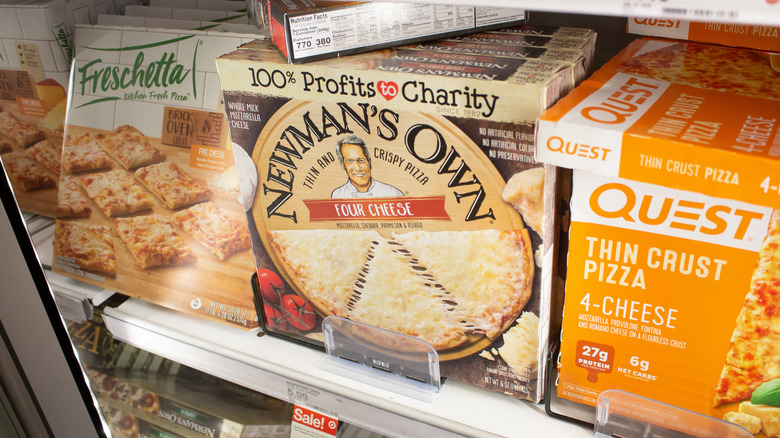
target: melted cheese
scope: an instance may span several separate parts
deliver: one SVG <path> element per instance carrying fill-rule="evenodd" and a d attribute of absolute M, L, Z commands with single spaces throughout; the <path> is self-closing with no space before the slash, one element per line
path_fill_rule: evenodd
<path fill-rule="evenodd" d="M 60 172 L 61 151 L 48 140 L 43 140 L 30 147 L 26 152 L 38 162 L 50 170 L 56 173 Z"/>
<path fill-rule="evenodd" d="M 393 236 L 451 295 L 451 299 L 457 303 L 459 311 L 468 317 L 468 321 L 478 331 L 482 331 L 493 340 L 514 321 L 530 296 L 534 269 L 530 248 L 530 243 L 526 233 L 520 231 L 506 232 L 495 230 L 474 231 L 412 232 Z"/>
<path fill-rule="evenodd" d="M 176 164 L 172 162 L 162 162 L 164 163 L 153 164 L 139 169 L 135 172 L 135 176 L 156 195 L 171 209 L 178 208 L 211 198 L 212 192 L 199 184 L 194 179 Z"/>
<path fill-rule="evenodd" d="M 156 266 L 165 266 L 191 263 L 195 263 L 197 259 L 185 242 L 176 232 L 171 221 L 160 215 L 154 213 L 153 215 L 114 219 L 114 224 L 121 238 L 138 262 L 144 269 Z"/>
<path fill-rule="evenodd" d="M 237 251 L 250 248 L 252 243 L 246 225 L 228 216 L 211 201 L 195 205 L 185 210 L 173 214 L 172 218 L 177 224 L 208 248 L 222 260 Z"/>
<path fill-rule="evenodd" d="M 107 168 L 111 166 L 111 159 L 102 148 L 101 149 L 95 138 L 88 133 L 78 136 L 66 136 L 63 146 L 62 161 L 62 165 L 67 171 L 72 173 Z"/>
<path fill-rule="evenodd" d="M 451 348 L 468 340 L 457 311 L 453 311 L 452 307 L 445 303 L 446 295 L 432 283 L 430 279 L 418 274 L 410 265 L 408 257 L 399 251 L 399 247 L 381 238 L 372 250 L 366 269 L 355 287 L 355 291 L 348 317 L 353 320 L 407 335 L 423 339 L 437 349 Z"/>
<path fill-rule="evenodd" d="M 165 160 L 165 154 L 151 145 L 147 137 L 139 130 L 129 125 L 122 125 L 109 134 L 100 134 L 98 137 L 105 148 L 111 154 L 120 162 L 125 169 L 133 169 L 142 166 L 159 162 Z"/>
<path fill-rule="evenodd" d="M 153 208 L 154 202 L 150 195 L 131 177 L 121 170 L 113 170 L 106 172 L 82 177 L 81 181 L 88 194 L 98 205 L 106 216 L 110 217 L 142 211 Z"/>
<path fill-rule="evenodd" d="M 538 367 L 539 337 L 538 331 L 539 321 L 538 317 L 531 312 L 523 312 L 516 325 L 510 328 L 503 336 L 504 343 L 498 350 L 500 355 L 509 365 L 518 380 L 529 380 Z"/>
<path fill-rule="evenodd" d="M 348 298 L 351 296 L 354 284 L 365 264 L 368 250 L 374 241 L 382 238 L 376 231 L 345 231 L 299 230 L 297 231 L 269 231 L 269 238 L 278 255 L 291 270 L 299 281 L 305 294 L 327 313 L 342 317 L 346 316 Z"/>
<path fill-rule="evenodd" d="M 2 112 L 0 115 L 0 133 L 14 140 L 19 146 L 24 147 L 35 143 L 45 138 L 45 134 L 35 126 L 25 121 L 13 114 L 8 112 Z"/>
<path fill-rule="evenodd" d="M 76 222 L 57 220 L 55 228 L 54 252 L 59 255 L 73 259 L 83 270 L 107 274 L 112 276 L 116 274 L 116 262 L 113 243 L 113 234 L 110 227 L 87 224 Z"/>
<path fill-rule="evenodd" d="M 761 429 L 761 419 L 753 415 L 740 412 L 728 412 L 723 416 L 723 420 L 743 427 L 753 434 L 759 433 Z"/>
<path fill-rule="evenodd" d="M 63 176 L 60 181 L 58 192 L 57 205 L 57 211 L 59 216 L 90 216 L 92 212 L 88 198 L 81 192 L 76 178 L 69 176 Z"/>
<path fill-rule="evenodd" d="M 521 214 L 526 224 L 543 237 L 543 219 L 544 207 L 543 198 L 544 176 L 544 169 L 540 167 L 530 169 L 514 174 L 508 181 L 502 193 L 502 199 L 507 202 L 513 205 L 517 211 Z"/>

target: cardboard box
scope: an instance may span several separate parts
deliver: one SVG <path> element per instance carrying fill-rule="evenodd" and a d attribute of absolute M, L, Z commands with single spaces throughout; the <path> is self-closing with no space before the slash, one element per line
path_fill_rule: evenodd
<path fill-rule="evenodd" d="M 262 6 L 249 6 L 250 11 L 262 10 L 264 14 L 254 14 L 267 22 L 254 22 L 259 27 L 267 29 L 270 38 L 286 56 L 289 62 L 298 63 L 358 53 L 410 43 L 521 23 L 525 20 L 525 11 L 517 9 L 445 5 L 437 4 L 414 4 L 398 2 L 353 2 L 256 0 Z"/>
<path fill-rule="evenodd" d="M 771 51 L 780 51 L 780 28 L 768 26 L 755 26 L 743 24 L 717 23 L 699 22 L 682 20 L 639 17 L 634 17 L 628 19 L 628 33 L 666 38 L 686 40 Z"/>
<path fill-rule="evenodd" d="M 97 24 L 105 26 L 115 26 L 168 29 L 199 30 L 200 31 L 216 31 L 234 33 L 257 34 L 259 38 L 260 30 L 250 24 L 244 24 L 228 22 L 171 19 L 121 15 L 99 15 L 97 19 Z M 221 1 L 232 1 L 230 0 L 218 0 Z"/>
<path fill-rule="evenodd" d="M 134 372 L 103 372 L 96 370 L 87 370 L 87 375 L 100 402 L 120 409 L 127 413 L 142 417 L 161 427 L 176 431 L 186 436 L 204 436 L 216 438 L 246 438 L 258 436 L 273 438 L 289 437 L 292 414 L 292 405 L 278 401 L 270 397 L 256 392 L 246 391 L 236 385 L 222 381 L 219 386 L 199 385 L 200 380 L 197 376 L 192 383 L 182 378 Z"/>
<path fill-rule="evenodd" d="M 557 100 L 564 88 L 566 67 L 553 72 L 524 72 L 521 65 L 508 79 L 492 79 L 457 75 L 445 65 L 429 64 L 415 73 L 388 68 L 395 61 L 366 54 L 293 65 L 268 41 L 255 41 L 217 60 L 233 140 L 242 180 L 242 194 L 252 228 L 259 278 L 258 302 L 264 312 L 267 331 L 321 347 L 321 319 L 333 314 L 425 339 L 438 350 L 442 375 L 520 398 L 540 400 L 549 311 L 548 263 L 552 263 L 553 215 L 544 211 L 555 203 L 557 174 L 554 168 L 544 169 L 532 159 L 533 122 L 543 109 Z M 394 242 L 417 237 L 433 241 L 415 248 L 408 242 L 393 252 Z M 495 319 L 487 323 L 473 305 L 497 309 Z M 447 308 L 464 314 L 468 325 L 449 319 Z M 500 241 L 508 245 L 500 250 L 487 249 Z M 369 152 L 358 152 L 361 139 Z M 333 296 L 320 295 L 323 290 L 337 291 Z M 415 325 L 427 326 L 417 335 Z M 343 150 L 344 166 L 337 156 Z M 512 203 L 523 204 L 520 213 Z M 406 285 L 387 287 L 403 280 Z"/>
<path fill-rule="evenodd" d="M 251 281 L 255 266 L 249 243 L 244 212 L 237 201 L 238 184 L 226 120 L 220 101 L 219 81 L 214 59 L 257 36 L 219 32 L 79 26 L 76 33 L 77 48 L 67 118 L 60 185 L 75 181 L 75 192 L 85 198 L 90 211 L 62 211 L 56 222 L 53 271 L 136 298 L 245 329 L 259 326 L 255 311 Z M 149 160 L 143 163 L 124 162 L 115 151 L 106 161 L 83 167 L 75 160 L 69 162 L 65 157 L 88 145 L 98 148 L 90 157 L 105 149 L 109 137 L 128 135 L 147 148 Z M 98 226 L 107 231 L 103 255 L 96 264 L 68 245 L 75 244 L 75 237 L 67 239 L 68 231 L 94 233 Z M 175 220 L 195 207 L 204 208 L 217 207 L 198 216 L 200 227 L 207 217 L 232 226 L 232 231 L 211 228 L 205 236 Z M 156 240 L 149 236 L 148 247 L 132 245 L 128 234 L 119 235 L 119 223 L 131 226 L 132 221 L 147 221 L 146 230 L 168 233 Z M 91 199 L 83 190 L 91 183 L 111 185 L 116 177 L 127 181 L 104 192 L 93 192 Z M 153 180 L 148 180 L 144 188 L 139 181 L 142 172 L 160 171 L 160 189 L 155 192 Z M 227 255 L 217 249 L 209 250 L 209 238 L 229 240 Z M 122 205 L 125 199 L 142 201 L 126 211 L 114 210 L 112 206 Z M 103 201 L 99 193 L 124 193 L 118 201 Z M 177 192 L 176 185 L 189 180 L 193 185 Z M 123 139 L 119 144 L 129 147 L 134 141 Z M 63 206 L 77 206 L 81 204 L 63 202 Z M 145 259 L 145 254 L 165 256 Z M 134 186 L 136 195 L 126 194 Z M 182 197 L 183 204 L 171 201 Z M 165 179 L 175 171 L 178 176 Z"/>
<path fill-rule="evenodd" d="M 764 324 L 772 325 L 780 305 L 776 276 L 780 197 L 778 172 L 777 121 L 780 101 L 746 96 L 754 83 L 746 80 L 742 89 L 735 84 L 731 93 L 701 87 L 721 87 L 715 79 L 719 72 L 704 58 L 698 58 L 702 69 L 713 69 L 712 76 L 693 76 L 693 80 L 704 80 L 699 88 L 636 74 L 643 71 L 638 65 L 665 57 L 667 49 L 681 46 L 662 41 L 636 41 L 540 118 L 537 133 L 537 158 L 549 163 L 574 169 L 566 290 L 557 391 L 559 398 L 593 407 L 600 392 L 615 388 L 718 418 L 740 410 L 760 383 L 780 378 L 776 369 L 778 332 L 764 329 Z M 688 72 L 685 55 L 692 52 L 686 52 L 663 71 L 646 70 L 673 79 L 678 71 Z M 728 61 L 750 73 L 768 59 L 734 58 Z M 740 82 L 740 72 L 731 71 L 728 79 Z M 756 351 L 762 360 L 752 361 Z M 690 75 L 680 81 L 692 83 Z"/>
<path fill-rule="evenodd" d="M 128 4 L 125 8 L 125 15 L 141 17 L 186 20 L 209 21 L 217 21 L 244 24 L 249 24 L 246 12 L 239 12 L 219 10 L 193 9 L 186 9 L 171 7 L 162 7 Z"/>

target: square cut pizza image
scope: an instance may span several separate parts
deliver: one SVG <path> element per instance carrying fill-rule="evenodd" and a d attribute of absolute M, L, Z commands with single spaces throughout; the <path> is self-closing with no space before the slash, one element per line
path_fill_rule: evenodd
<path fill-rule="evenodd" d="M 45 139 L 45 133 L 34 125 L 9 112 L 2 112 L 0 115 L 0 134 L 10 138 L 20 147 L 26 147 L 36 143 L 41 140 Z"/>
<path fill-rule="evenodd" d="M 153 267 L 179 265 L 197 263 L 197 258 L 190 248 L 177 232 L 172 221 L 159 214 L 114 219 L 114 225 L 120 237 L 141 267 L 145 269 Z"/>
<path fill-rule="evenodd" d="M 95 201 L 106 217 L 115 217 L 139 212 L 153 208 L 154 201 L 151 195 L 131 176 L 121 169 L 116 169 L 110 171 L 82 176 L 80 180 L 89 197 Z"/>
<path fill-rule="evenodd" d="M 3 154 L 1 159 L 6 172 L 12 183 L 23 191 L 26 192 L 39 189 L 56 187 L 56 181 L 44 168 L 23 152 L 16 152 Z"/>
<path fill-rule="evenodd" d="M 90 200 L 82 190 L 77 178 L 72 176 L 62 176 L 59 184 L 57 200 L 57 217 L 87 217 L 91 216 L 92 210 Z"/>
<path fill-rule="evenodd" d="M 179 226 L 213 252 L 220 260 L 224 260 L 239 251 L 251 248 L 251 241 L 248 229 L 246 225 L 224 213 L 217 205 L 210 201 L 198 204 L 173 214 L 172 218 Z"/>
<path fill-rule="evenodd" d="M 56 257 L 64 257 L 77 264 L 81 270 L 103 274 L 113 277 L 116 275 L 117 266 L 113 238 L 114 234 L 111 228 L 106 226 L 87 224 L 75 221 L 63 221 L 57 220 L 55 228 L 54 253 Z M 60 262 L 56 259 L 55 264 Z"/>
<path fill-rule="evenodd" d="M 129 125 L 122 125 L 111 132 L 98 134 L 97 137 L 103 148 L 127 170 L 135 169 L 139 167 L 164 161 L 166 157 L 165 153 L 152 146 L 148 138 L 141 131 L 134 127 Z"/>
<path fill-rule="evenodd" d="M 61 153 L 62 155 L 61 147 L 57 146 L 48 140 L 45 139 L 38 142 L 26 151 L 32 158 L 45 167 L 55 173 L 59 174 L 61 165 Z"/>
<path fill-rule="evenodd" d="M 89 171 L 93 171 L 110 168 L 112 161 L 108 154 L 100 147 L 96 137 L 89 133 L 85 133 L 80 135 L 67 135 L 64 140 L 61 161 L 62 166 L 70 173 L 75 173 Z"/>
<path fill-rule="evenodd" d="M 211 191 L 197 182 L 194 178 L 173 162 L 164 162 L 142 167 L 135 171 L 135 177 L 164 202 L 168 208 L 175 209 L 210 199 L 212 195 Z"/>

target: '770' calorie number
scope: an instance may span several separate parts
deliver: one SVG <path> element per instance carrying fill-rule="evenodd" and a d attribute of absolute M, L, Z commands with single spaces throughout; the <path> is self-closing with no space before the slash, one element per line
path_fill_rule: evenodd
<path fill-rule="evenodd" d="M 319 38 L 314 39 L 314 45 L 318 47 L 327 46 L 331 44 L 331 37 L 325 37 Z M 295 42 L 296 48 L 298 50 L 312 47 L 312 40 L 305 40 L 303 41 L 299 41 Z"/>

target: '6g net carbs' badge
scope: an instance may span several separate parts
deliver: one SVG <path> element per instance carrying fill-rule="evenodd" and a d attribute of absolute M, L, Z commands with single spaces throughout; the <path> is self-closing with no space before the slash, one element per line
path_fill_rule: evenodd
<path fill-rule="evenodd" d="M 293 412 L 292 425 L 290 438 L 328 438 L 337 437 L 338 419 L 327 414 L 308 408 L 295 405 Z"/>

